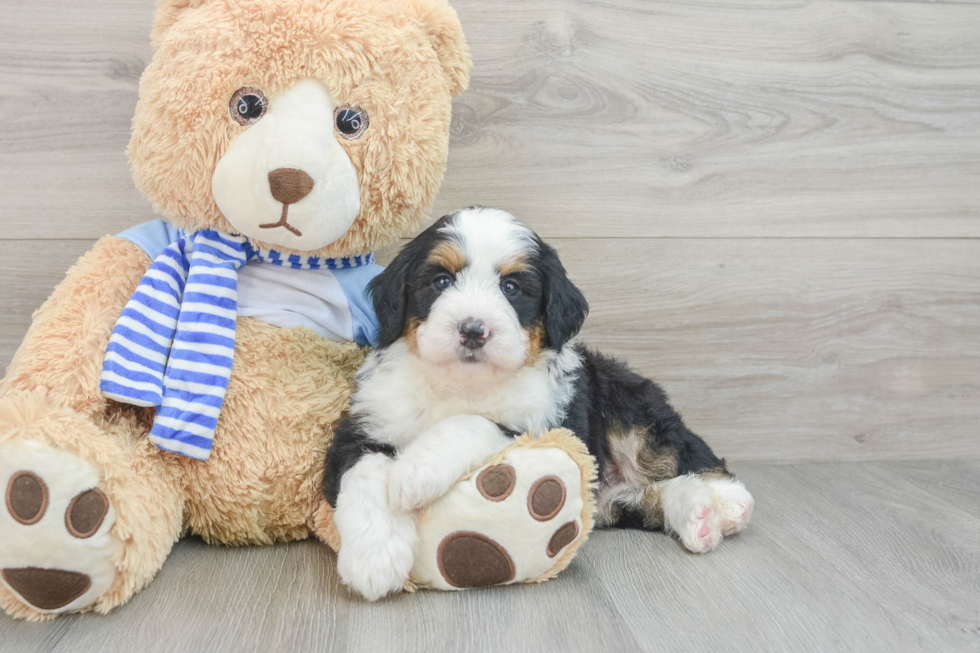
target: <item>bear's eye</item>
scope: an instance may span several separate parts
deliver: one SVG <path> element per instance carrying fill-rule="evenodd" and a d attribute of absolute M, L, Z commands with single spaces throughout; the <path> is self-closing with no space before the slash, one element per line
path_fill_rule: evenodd
<path fill-rule="evenodd" d="M 368 127 L 369 122 L 367 113 L 359 107 L 347 105 L 336 108 L 334 114 L 334 118 L 335 128 L 338 134 L 342 137 L 349 140 L 358 138 Z"/>
<path fill-rule="evenodd" d="M 268 108 L 268 100 L 260 89 L 250 87 L 243 87 L 234 93 L 229 104 L 231 116 L 235 121 L 244 126 L 251 125 L 255 123 L 264 116 Z"/>

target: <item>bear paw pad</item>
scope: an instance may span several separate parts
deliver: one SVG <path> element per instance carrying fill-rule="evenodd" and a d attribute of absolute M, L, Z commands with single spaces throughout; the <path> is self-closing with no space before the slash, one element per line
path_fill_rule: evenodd
<path fill-rule="evenodd" d="M 16 600 L 41 613 L 58 613 L 81 609 L 91 604 L 109 588 L 115 577 L 115 569 L 112 562 L 118 546 L 110 531 L 116 519 L 108 497 L 98 488 L 99 474 L 90 464 L 66 452 L 44 448 L 30 441 L 0 444 L 0 487 L 5 488 L 5 503 L 0 508 L 0 585 L 11 592 Z"/>
<path fill-rule="evenodd" d="M 518 448 L 511 449 L 501 463 L 487 466 L 456 486 L 422 513 L 419 524 L 419 540 L 411 579 L 420 586 L 444 589 L 459 589 L 520 582 L 542 578 L 562 562 L 558 555 L 583 537 L 583 513 L 585 502 L 580 469 L 565 452 L 557 448 Z"/>

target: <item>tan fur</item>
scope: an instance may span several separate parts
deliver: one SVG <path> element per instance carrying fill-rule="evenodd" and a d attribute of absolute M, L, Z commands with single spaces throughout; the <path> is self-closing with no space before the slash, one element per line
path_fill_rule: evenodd
<path fill-rule="evenodd" d="M 341 537 L 333 518 L 334 511 L 325 498 L 320 497 L 320 502 L 315 514 L 313 524 L 313 530 L 322 541 L 332 548 L 335 552 L 339 552 L 341 545 Z"/>
<path fill-rule="evenodd" d="M 544 338 L 545 334 L 543 325 L 538 324 L 530 328 L 525 331 L 528 338 L 528 353 L 525 362 L 525 366 L 534 366 L 538 364 L 544 344 Z"/>
<path fill-rule="evenodd" d="M 323 463 L 333 425 L 347 408 L 355 371 L 363 363 L 364 351 L 352 343 L 337 343 L 317 337 L 313 332 L 301 329 L 284 329 L 243 317 L 239 322 L 234 374 L 231 379 L 210 459 L 206 463 L 174 455 L 189 478 L 186 529 L 211 542 L 240 545 L 302 539 L 310 535 L 309 524 L 321 497 Z"/>
<path fill-rule="evenodd" d="M 652 485 L 645 488 L 641 501 L 641 506 L 643 511 L 645 527 L 652 530 L 663 526 L 664 522 L 664 510 L 662 502 L 662 488 L 656 485 Z"/>
<path fill-rule="evenodd" d="M 501 277 L 526 271 L 528 270 L 527 257 L 523 252 L 507 259 L 498 265 L 497 271 Z"/>
<path fill-rule="evenodd" d="M 430 264 L 438 266 L 455 275 L 465 268 L 467 263 L 464 252 L 454 243 L 443 241 L 436 245 L 429 254 L 426 261 Z"/>
<path fill-rule="evenodd" d="M 610 459 L 613 465 L 609 475 L 612 482 L 620 480 L 639 487 L 677 476 L 678 461 L 676 451 L 668 448 L 661 451 L 650 448 L 647 443 L 647 432 L 643 429 L 620 430 L 612 429 L 609 434 L 610 452 Z"/>
<path fill-rule="evenodd" d="M 406 345 L 410 353 L 417 356 L 418 352 L 417 332 L 420 325 L 419 319 L 413 317 L 409 319 L 404 336 L 406 341 Z"/>
<path fill-rule="evenodd" d="M 645 527 L 652 529 L 662 526 L 664 521 L 664 511 L 662 503 L 662 489 L 657 483 L 676 477 L 678 468 L 677 452 L 669 447 L 659 450 L 650 447 L 647 440 L 647 430 L 638 428 L 629 429 L 613 428 L 609 434 L 610 455 L 605 470 L 605 482 L 609 485 L 625 484 L 644 489 L 638 505 L 643 511 Z M 604 524 L 614 523 L 619 517 L 619 508 L 613 505 L 608 507 L 609 512 L 602 515 L 601 520 Z"/>

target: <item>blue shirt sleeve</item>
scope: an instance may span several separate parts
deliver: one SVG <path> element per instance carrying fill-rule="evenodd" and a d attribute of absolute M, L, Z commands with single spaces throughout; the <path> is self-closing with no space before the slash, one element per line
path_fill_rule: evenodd
<path fill-rule="evenodd" d="M 357 267 L 332 271 L 339 283 L 349 304 L 352 316 L 353 340 L 358 344 L 376 347 L 379 343 L 379 323 L 374 309 L 373 302 L 367 287 L 370 281 L 383 272 L 383 267 L 374 263 Z"/>
<path fill-rule="evenodd" d="M 131 241 L 145 251 L 153 261 L 159 257 L 167 247 L 178 240 L 178 230 L 161 218 L 132 227 L 116 236 Z"/>

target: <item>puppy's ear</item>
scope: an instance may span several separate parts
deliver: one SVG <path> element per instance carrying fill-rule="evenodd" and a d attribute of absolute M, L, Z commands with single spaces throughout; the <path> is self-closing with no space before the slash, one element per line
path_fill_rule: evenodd
<path fill-rule="evenodd" d="M 410 242 L 399 253 L 385 270 L 371 281 L 368 287 L 379 323 L 379 347 L 384 348 L 390 346 L 404 334 L 407 320 L 408 288 L 410 272 L 414 269 L 415 253 Z"/>
<path fill-rule="evenodd" d="M 453 215 L 443 217 L 402 248 L 386 269 L 369 283 L 368 287 L 379 323 L 379 347 L 383 348 L 388 347 L 404 335 L 407 326 L 409 297 L 412 275 L 425 260 L 438 238 L 438 231 Z"/>
<path fill-rule="evenodd" d="M 553 248 L 538 239 L 540 258 L 538 266 L 543 278 L 543 297 L 548 343 L 553 349 L 558 350 L 580 331 L 589 310 L 587 301 L 582 293 L 568 278 L 565 270 Z"/>

